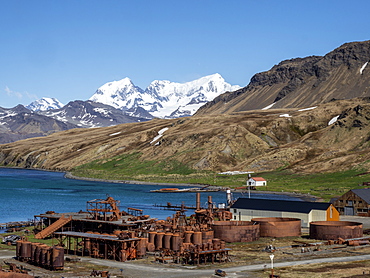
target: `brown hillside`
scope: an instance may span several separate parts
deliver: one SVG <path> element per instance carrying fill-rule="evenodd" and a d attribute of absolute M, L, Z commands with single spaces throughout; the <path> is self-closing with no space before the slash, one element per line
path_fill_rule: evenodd
<path fill-rule="evenodd" d="M 219 96 L 199 109 L 196 115 L 205 115 L 231 113 L 265 108 L 274 103 L 273 108 L 290 108 L 307 107 L 329 102 L 334 99 L 347 99 L 370 96 L 370 65 L 364 66 L 370 60 L 370 41 L 364 42 L 354 42 L 345 44 L 324 56 L 314 56 L 283 61 L 266 72 L 258 73 L 253 76 L 248 86 L 234 92 L 229 92 Z"/>
<path fill-rule="evenodd" d="M 295 171 L 308 172 L 336 171 L 357 167 L 369 168 L 370 114 L 370 100 L 366 98 L 330 102 L 320 105 L 316 108 L 300 111 L 296 109 L 274 109 L 242 112 L 226 115 L 204 116 L 167 120 L 152 120 L 147 122 L 124 124 L 111 127 L 91 129 L 75 129 L 57 133 L 44 137 L 29 139 L 8 144 L 0 145 L 0 165 L 59 170 L 70 170 L 79 165 L 99 159 L 104 160 L 122 154 L 136 152 L 142 153 L 141 159 L 163 161 L 169 159 L 174 159 L 195 169 L 209 169 L 215 171 L 238 170 L 266 171 L 286 167 Z M 162 128 L 168 128 L 158 140 L 151 143 Z M 328 127 L 328 123 L 334 116 L 339 116 L 337 121 Z"/>

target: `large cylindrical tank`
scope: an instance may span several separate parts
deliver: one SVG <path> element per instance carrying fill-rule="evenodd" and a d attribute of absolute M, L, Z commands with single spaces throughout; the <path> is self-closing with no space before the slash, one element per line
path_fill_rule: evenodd
<path fill-rule="evenodd" d="M 194 233 L 194 231 L 185 231 L 185 236 L 184 243 L 192 243 L 192 237 Z"/>
<path fill-rule="evenodd" d="M 155 246 L 156 250 L 159 250 L 163 248 L 163 238 L 165 234 L 164 232 L 158 232 L 156 235 L 155 242 Z"/>
<path fill-rule="evenodd" d="M 363 235 L 363 228 L 362 223 L 357 222 L 345 221 L 316 221 L 314 222 L 310 222 L 310 238 L 314 239 L 327 240 L 336 240 L 339 238 L 346 239 L 362 237 Z"/>
<path fill-rule="evenodd" d="M 293 218 L 271 217 L 264 218 L 253 218 L 251 221 L 260 225 L 260 237 L 276 237 L 301 236 L 301 220 L 297 218 Z"/>
<path fill-rule="evenodd" d="M 157 232 L 149 232 L 149 243 L 151 243 L 155 244 L 155 239 Z"/>
<path fill-rule="evenodd" d="M 221 239 L 227 242 L 249 242 L 254 241 L 259 239 L 260 232 L 259 223 L 254 223 L 250 221 L 214 221 L 212 226 L 214 231 L 214 237 Z"/>
<path fill-rule="evenodd" d="M 192 243 L 196 245 L 202 244 L 202 232 L 194 232 L 192 239 Z"/>
<path fill-rule="evenodd" d="M 174 234 L 170 232 L 166 232 L 168 233 L 165 233 L 163 241 L 163 247 L 167 249 L 171 249 L 171 239 L 173 235 Z"/>
<path fill-rule="evenodd" d="M 146 255 L 146 251 L 148 242 L 148 238 L 140 238 L 140 241 L 138 242 L 137 253 L 138 256 L 142 257 Z"/>
<path fill-rule="evenodd" d="M 32 242 L 31 245 L 31 256 L 30 260 L 33 262 L 37 261 L 36 260 L 35 257 L 36 259 L 35 255 L 36 257 L 35 253 L 36 255 L 36 247 L 42 243 L 34 242 Z"/>
<path fill-rule="evenodd" d="M 23 241 L 22 240 L 18 240 L 16 243 L 16 256 L 19 261 L 21 258 L 21 252 L 23 244 Z"/>
<path fill-rule="evenodd" d="M 171 239 L 171 250 L 175 251 L 179 251 L 180 249 L 181 242 L 181 238 L 179 234 L 178 233 L 174 233 Z"/>
<path fill-rule="evenodd" d="M 23 244 L 21 253 L 24 260 L 29 260 L 31 257 L 31 245 L 32 243 L 28 241 L 24 241 Z"/>
<path fill-rule="evenodd" d="M 63 270 L 64 264 L 64 248 L 60 246 L 54 246 L 51 251 L 50 267 L 54 270 Z"/>
<path fill-rule="evenodd" d="M 203 243 L 208 243 L 210 240 L 211 242 L 214 237 L 214 231 L 212 230 L 208 231 L 203 231 L 202 234 L 202 239 Z"/>

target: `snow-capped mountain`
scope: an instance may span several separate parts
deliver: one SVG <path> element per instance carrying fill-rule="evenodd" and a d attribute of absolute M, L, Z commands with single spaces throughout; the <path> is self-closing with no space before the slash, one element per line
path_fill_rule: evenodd
<path fill-rule="evenodd" d="M 89 101 L 85 101 L 77 100 L 70 102 L 66 105 L 59 109 L 54 109 L 46 111 L 38 111 L 38 113 L 43 115 L 66 123 L 70 123 L 78 126 L 87 128 L 111 126 L 124 123 L 139 122 L 149 120 L 145 118 L 141 118 L 129 115 L 123 111 L 115 108 L 111 106 L 100 103 Z"/>
<path fill-rule="evenodd" d="M 63 107 L 65 105 L 55 98 L 50 98 L 44 97 L 40 99 L 33 102 L 26 106 L 29 110 L 36 111 L 45 111 L 53 109 L 58 109 Z"/>
<path fill-rule="evenodd" d="M 7 143 L 23 139 L 35 137 L 45 136 L 52 133 L 78 127 L 78 126 L 67 122 L 63 122 L 41 115 L 26 108 L 22 105 L 18 105 L 13 108 L 4 108 L 0 107 L 0 144 Z"/>
<path fill-rule="evenodd" d="M 155 80 L 144 90 L 134 85 L 132 81 L 127 77 L 119 81 L 115 81 L 107 83 L 100 87 L 89 100 L 106 104 L 125 111 L 134 109 L 139 107 L 150 113 L 153 117 L 168 118 L 173 118 L 193 115 L 197 110 L 201 106 L 224 92 L 238 90 L 240 86 L 233 86 L 226 82 L 221 75 L 216 73 L 212 75 L 206 76 L 196 80 L 184 83 L 178 83 L 165 80 Z"/>

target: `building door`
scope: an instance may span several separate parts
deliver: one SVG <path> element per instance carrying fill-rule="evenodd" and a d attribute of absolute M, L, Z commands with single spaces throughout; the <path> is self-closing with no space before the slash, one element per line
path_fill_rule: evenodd
<path fill-rule="evenodd" d="M 354 209 L 353 205 L 352 207 L 347 206 L 345 207 L 344 208 L 344 215 L 354 215 Z"/>

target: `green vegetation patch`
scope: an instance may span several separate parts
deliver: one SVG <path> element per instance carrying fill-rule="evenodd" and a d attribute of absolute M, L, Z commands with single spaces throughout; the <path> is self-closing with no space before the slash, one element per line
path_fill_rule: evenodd
<path fill-rule="evenodd" d="M 200 171 L 192 169 L 188 166 L 174 159 L 169 159 L 164 161 L 146 160 L 141 159 L 141 153 L 132 153 L 115 157 L 108 160 L 99 160 L 77 167 L 71 174 L 77 176 L 108 180 L 131 180 L 151 182 L 200 184 L 227 187 L 232 188 L 245 187 L 248 176 L 247 174 L 237 175 L 222 175 L 209 171 Z M 267 181 L 267 187 L 256 187 L 260 191 L 266 191 L 285 192 L 314 195 L 327 201 L 334 197 L 341 196 L 350 189 L 363 188 L 363 182 L 370 182 L 370 174 L 359 169 L 333 173 L 305 174 L 296 174 L 292 173 L 288 170 L 281 169 L 273 172 L 255 173 L 251 176 L 263 176 Z"/>

